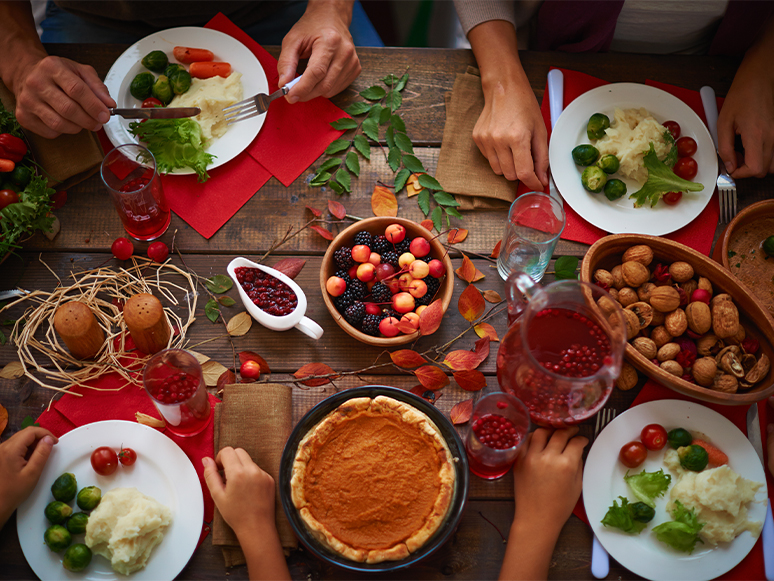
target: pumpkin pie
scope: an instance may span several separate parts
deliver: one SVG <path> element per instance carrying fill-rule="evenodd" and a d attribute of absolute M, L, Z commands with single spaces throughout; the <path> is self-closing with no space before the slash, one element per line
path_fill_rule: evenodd
<path fill-rule="evenodd" d="M 311 430 L 300 442 L 293 466 L 291 485 L 292 500 L 307 528 L 316 539 L 332 551 L 352 561 L 370 563 L 403 559 L 423 546 L 443 522 L 451 503 L 455 482 L 453 459 L 446 443 L 432 420 L 411 405 L 383 396 L 372 398 L 353 398 L 339 406 Z"/>

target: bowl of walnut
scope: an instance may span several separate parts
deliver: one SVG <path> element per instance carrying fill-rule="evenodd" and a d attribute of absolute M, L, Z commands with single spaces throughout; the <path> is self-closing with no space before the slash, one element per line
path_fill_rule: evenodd
<path fill-rule="evenodd" d="M 629 389 L 637 383 L 637 370 L 675 391 L 704 401 L 729 405 L 744 405 L 761 400 L 774 393 L 774 373 L 770 367 L 774 352 L 774 321 L 768 311 L 744 284 L 715 262 L 691 248 L 663 238 L 641 235 L 619 234 L 602 238 L 589 248 L 581 266 L 580 280 L 601 285 L 623 309 L 627 328 L 626 362 L 617 384 L 622 389 Z M 603 312 L 607 305 L 599 304 Z"/>

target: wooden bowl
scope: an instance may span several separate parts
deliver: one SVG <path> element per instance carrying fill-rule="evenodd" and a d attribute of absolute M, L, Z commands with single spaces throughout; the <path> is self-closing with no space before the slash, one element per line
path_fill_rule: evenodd
<path fill-rule="evenodd" d="M 419 331 L 409 335 L 402 334 L 391 338 L 370 336 L 350 325 L 338 311 L 326 289 L 326 280 L 335 273 L 337 269 L 333 256 L 334 252 L 343 246 L 352 246 L 355 234 L 364 230 L 374 235 L 383 235 L 387 226 L 397 223 L 405 227 L 407 236 L 413 238 L 420 236 L 428 240 L 431 246 L 431 256 L 442 260 L 446 269 L 446 275 L 437 292 L 436 300 L 441 300 L 444 314 L 451 301 L 454 286 L 452 265 L 451 261 L 442 244 L 426 229 L 420 225 L 407 219 L 387 217 L 375 217 L 359 221 L 343 230 L 330 244 L 322 262 L 320 273 L 320 282 L 323 299 L 331 315 L 336 322 L 347 334 L 360 341 L 367 344 L 382 347 L 390 347 L 410 343 L 419 337 Z"/>
<path fill-rule="evenodd" d="M 739 311 L 740 321 L 749 335 L 759 340 L 761 352 L 766 354 L 771 361 L 774 356 L 774 319 L 746 286 L 712 260 L 691 248 L 663 238 L 643 235 L 620 234 L 604 237 L 591 246 L 584 258 L 581 267 L 580 279 L 591 283 L 593 274 L 597 268 L 609 269 L 620 263 L 623 252 L 630 247 L 639 244 L 647 244 L 654 251 L 654 262 L 664 262 L 685 261 L 692 265 L 696 275 L 706 277 L 713 284 L 713 295 L 723 291 L 731 296 Z M 729 405 L 746 405 L 766 398 L 774 392 L 774 366 L 765 378 L 749 391 L 733 394 L 716 391 L 696 385 L 668 373 L 654 364 L 635 349 L 630 343 L 626 345 L 625 357 L 633 366 L 653 379 L 675 391 L 708 402 Z"/>

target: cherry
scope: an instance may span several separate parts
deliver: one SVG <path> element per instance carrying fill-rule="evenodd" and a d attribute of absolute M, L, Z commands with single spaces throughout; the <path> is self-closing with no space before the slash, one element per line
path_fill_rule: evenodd
<path fill-rule="evenodd" d="M 158 241 L 151 244 L 148 248 L 147 253 L 148 257 L 158 263 L 162 263 L 167 259 L 169 254 L 169 250 L 166 244 L 160 241 Z"/>
<path fill-rule="evenodd" d="M 261 372 L 260 364 L 253 360 L 247 360 L 241 365 L 240 370 L 240 374 L 243 378 L 256 380 L 260 378 Z"/>
<path fill-rule="evenodd" d="M 120 260 L 127 260 L 133 255 L 134 247 L 131 241 L 124 237 L 120 237 L 115 239 L 111 246 L 111 250 L 114 257 Z"/>

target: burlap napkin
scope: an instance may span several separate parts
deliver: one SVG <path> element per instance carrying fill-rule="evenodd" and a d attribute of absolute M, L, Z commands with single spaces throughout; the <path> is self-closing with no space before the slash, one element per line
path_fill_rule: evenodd
<path fill-rule="evenodd" d="M 436 174 L 438 180 L 448 192 L 453 193 L 460 204 L 459 210 L 484 209 L 507 209 L 516 197 L 518 182 L 511 182 L 493 172 L 488 161 L 480 152 L 472 137 L 473 129 L 484 107 L 484 98 L 479 74 L 477 70 L 470 66 L 465 74 L 458 74 L 451 94 L 446 93 L 446 121 Z"/>
<path fill-rule="evenodd" d="M 277 527 L 282 547 L 286 552 L 297 547 L 297 540 L 282 508 L 279 495 L 279 475 L 281 454 L 292 429 L 292 391 L 289 386 L 277 384 L 235 384 L 225 386 L 223 393 L 223 402 L 217 405 L 215 412 L 215 438 L 214 445 L 216 452 L 227 446 L 244 448 L 253 460 L 273 477 L 277 486 L 275 511 Z M 245 564 L 245 558 L 235 534 L 216 508 L 213 524 L 213 546 L 221 546 L 227 568 Z"/>
<path fill-rule="evenodd" d="M 54 139 L 46 139 L 28 131 L 25 132 L 34 160 L 43 167 L 45 171 L 51 179 L 49 185 L 57 190 L 67 189 L 88 178 L 98 170 L 103 158 L 103 153 L 96 135 L 92 131 L 83 130 L 76 135 L 64 134 Z M 8 111 L 15 111 L 16 104 L 14 96 L 0 80 L 0 100 Z"/>

